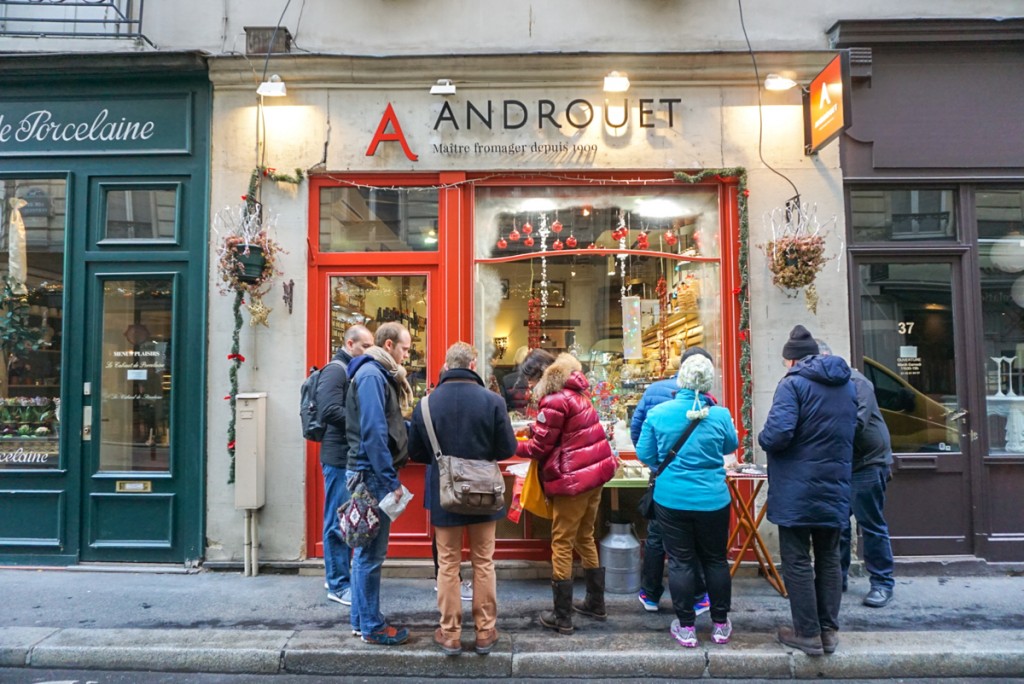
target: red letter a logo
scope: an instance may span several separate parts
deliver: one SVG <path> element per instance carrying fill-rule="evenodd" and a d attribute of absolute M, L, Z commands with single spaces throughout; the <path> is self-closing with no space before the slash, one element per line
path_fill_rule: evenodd
<path fill-rule="evenodd" d="M 391 104 L 389 102 L 366 152 L 366 156 L 374 156 L 379 143 L 386 141 L 395 141 L 399 142 L 407 158 L 412 161 L 418 161 L 418 156 L 412 152 L 406 140 L 400 124 Z M 387 134 L 386 130 L 389 124 L 394 128 L 393 132 Z"/>

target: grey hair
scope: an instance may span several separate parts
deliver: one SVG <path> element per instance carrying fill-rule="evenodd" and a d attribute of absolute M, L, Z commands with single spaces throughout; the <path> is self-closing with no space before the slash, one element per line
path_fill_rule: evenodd
<path fill-rule="evenodd" d="M 349 327 L 344 334 L 344 342 L 356 340 L 361 336 L 373 337 L 373 333 L 365 326 L 360 324 L 356 324 Z"/>
<path fill-rule="evenodd" d="M 459 341 L 451 345 L 448 349 L 446 354 L 445 363 L 449 369 L 468 369 L 473 362 L 477 359 L 478 353 L 476 349 L 466 342 Z"/>
<path fill-rule="evenodd" d="M 833 354 L 831 347 L 823 340 L 819 338 L 815 338 L 815 342 L 818 344 L 819 350 L 819 354 L 822 355 L 829 356 Z"/>

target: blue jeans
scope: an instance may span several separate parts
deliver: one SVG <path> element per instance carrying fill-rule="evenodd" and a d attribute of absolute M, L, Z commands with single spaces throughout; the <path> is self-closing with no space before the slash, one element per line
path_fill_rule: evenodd
<path fill-rule="evenodd" d="M 863 539 L 863 558 L 872 588 L 892 589 L 894 585 L 894 562 L 888 529 L 884 514 L 885 495 L 889 476 L 889 467 L 883 464 L 864 468 L 853 473 L 851 480 L 851 509 Z M 847 577 L 851 561 L 852 530 L 848 520 L 842 532 L 840 543 L 841 561 L 843 577 Z"/>
<path fill-rule="evenodd" d="M 794 527 L 778 526 L 780 554 L 783 563 L 782 574 L 789 597 L 793 627 L 797 635 L 803 637 L 819 636 L 823 628 L 838 630 L 838 618 L 842 596 L 839 542 L 841 531 L 839 527 Z"/>
<path fill-rule="evenodd" d="M 648 520 L 646 539 L 644 543 L 641 573 L 641 589 L 649 599 L 655 602 L 659 602 L 664 590 L 665 550 L 660 523 L 656 519 Z M 707 591 L 702 568 L 697 566 L 694 603 L 701 601 Z"/>
<path fill-rule="evenodd" d="M 351 551 L 341 538 L 337 513 L 338 508 L 350 498 L 346 483 L 346 469 L 322 463 L 322 469 L 324 480 L 324 503 L 323 546 L 326 581 L 330 592 L 340 597 L 343 592 L 350 587 L 351 563 Z"/>
<path fill-rule="evenodd" d="M 370 544 L 355 549 L 352 560 L 351 573 L 352 604 L 350 614 L 352 629 L 360 631 L 364 637 L 384 628 L 386 621 L 380 610 L 380 590 L 382 565 L 388 549 L 390 528 L 390 519 L 382 512 L 380 518 L 381 522 L 378 534 Z M 366 471 L 359 473 L 349 470 L 346 474 L 347 482 L 361 474 L 368 489 L 379 501 L 389 492 L 388 487 L 377 478 L 373 473 Z"/>

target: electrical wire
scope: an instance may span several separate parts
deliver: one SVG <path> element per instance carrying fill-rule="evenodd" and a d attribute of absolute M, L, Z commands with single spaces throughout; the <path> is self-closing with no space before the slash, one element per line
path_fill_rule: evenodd
<path fill-rule="evenodd" d="M 750 41 L 745 24 L 742 4 L 742 0 L 737 0 L 738 4 L 741 27 L 753 66 L 755 78 L 755 85 L 758 101 L 758 152 L 760 160 L 764 166 L 785 180 L 792 188 L 794 192 L 794 199 L 798 208 L 800 194 L 796 186 L 787 176 L 770 165 L 765 159 L 762 152 L 763 134 L 763 120 L 761 88 L 761 82 L 755 54 Z"/>

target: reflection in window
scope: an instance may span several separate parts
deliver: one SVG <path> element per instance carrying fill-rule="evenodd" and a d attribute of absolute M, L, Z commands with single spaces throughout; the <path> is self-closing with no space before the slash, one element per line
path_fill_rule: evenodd
<path fill-rule="evenodd" d="M 986 398 L 990 452 L 1024 454 L 1024 190 L 977 191 L 975 198 L 979 237 L 979 254 L 984 350 L 983 356 L 986 372 Z"/>
<path fill-rule="evenodd" d="M 874 384 L 876 397 L 890 433 L 893 451 L 899 453 L 959 451 L 959 426 L 949 418 L 959 409 L 955 373 L 956 350 L 953 332 L 952 273 L 949 263 L 913 263 L 863 264 L 859 269 L 865 376 Z"/>
<path fill-rule="evenodd" d="M 66 217 L 66 183 L 61 180 L 37 179 L 0 180 L 0 272 L 3 276 L 0 304 L 0 469 L 52 469 L 60 467 L 59 449 L 62 342 L 64 241 Z"/>
<path fill-rule="evenodd" d="M 103 238 L 109 240 L 174 240 L 177 212 L 177 193 L 175 188 L 154 189 L 132 188 L 130 189 L 106 190 L 106 207 L 104 233 Z"/>
<path fill-rule="evenodd" d="M 320 197 L 320 250 L 334 252 L 437 251 L 438 239 L 438 191 L 432 188 L 405 188 L 401 189 L 354 187 L 321 188 Z"/>
<path fill-rule="evenodd" d="M 373 333 L 383 323 L 392 321 L 400 323 L 409 330 L 412 340 L 409 358 L 405 362 L 407 376 L 416 398 L 424 396 L 427 390 L 426 371 L 427 308 L 426 301 L 427 278 L 423 276 L 394 276 L 374 275 L 370 276 L 336 276 L 330 278 L 331 311 L 330 316 L 330 348 L 335 352 L 343 346 L 344 333 L 353 324 L 364 324 Z"/>
<path fill-rule="evenodd" d="M 875 242 L 895 240 L 951 240 L 956 238 L 956 217 L 953 190 L 922 189 L 906 190 L 875 190 L 855 189 L 850 192 L 851 230 L 854 243 Z"/>
<path fill-rule="evenodd" d="M 101 386 L 102 392 L 99 410 L 100 442 L 99 471 L 166 471 L 170 469 L 171 357 L 173 296 L 171 280 L 140 279 L 103 282 L 103 321 Z"/>

